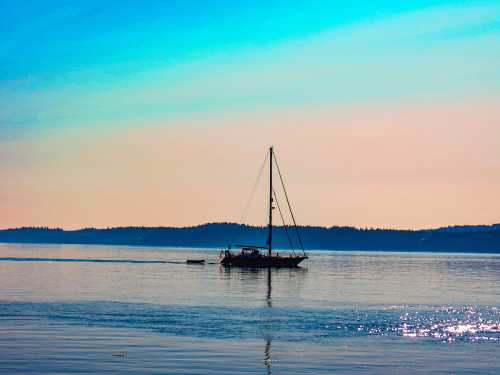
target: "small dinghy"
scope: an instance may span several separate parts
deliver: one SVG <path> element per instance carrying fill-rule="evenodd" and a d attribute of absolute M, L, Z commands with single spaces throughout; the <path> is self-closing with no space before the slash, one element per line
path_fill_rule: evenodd
<path fill-rule="evenodd" d="M 204 264 L 205 262 L 205 260 L 203 259 L 189 259 L 185 262 L 188 264 Z"/>

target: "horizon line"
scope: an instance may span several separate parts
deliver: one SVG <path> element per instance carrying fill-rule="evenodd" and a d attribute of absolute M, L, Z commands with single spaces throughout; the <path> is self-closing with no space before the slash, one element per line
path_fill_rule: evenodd
<path fill-rule="evenodd" d="M 218 225 L 222 224 L 229 225 L 237 225 L 258 228 L 263 228 L 267 227 L 267 224 L 259 225 L 243 223 L 219 221 L 221 222 L 207 222 L 193 225 L 177 226 L 166 226 L 162 225 L 154 226 L 143 226 L 139 225 L 119 226 L 95 227 L 82 227 L 74 229 L 63 228 L 61 227 L 37 226 L 25 226 L 6 228 L 0 228 L 0 231 L 27 229 L 36 229 L 59 230 L 69 232 L 73 231 L 90 230 L 88 229 L 97 230 L 122 229 L 125 228 L 144 228 L 157 229 L 161 228 L 176 229 L 182 229 L 193 228 L 210 225 Z M 334 228 L 350 228 L 358 230 L 377 230 L 400 231 L 429 231 L 449 228 L 472 227 L 489 227 L 500 226 L 500 222 L 487 224 L 457 224 L 428 228 L 410 228 L 378 227 L 368 226 L 364 227 L 360 226 L 342 225 L 332 225 L 328 226 L 324 225 L 316 225 L 302 224 L 296 226 L 298 227 L 312 227 L 329 229 Z M 274 227 L 283 227 L 283 225 L 274 225 Z M 289 227 L 292 225 L 286 225 Z"/>

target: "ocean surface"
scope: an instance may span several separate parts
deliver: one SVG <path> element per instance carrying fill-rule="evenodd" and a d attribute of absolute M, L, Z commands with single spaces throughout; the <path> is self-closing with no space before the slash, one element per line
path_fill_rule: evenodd
<path fill-rule="evenodd" d="M 59 373 L 112 374 L 322 374 L 354 372 L 376 374 L 407 373 L 500 373 L 500 255 L 470 254 L 315 251 L 301 268 L 273 270 L 225 269 L 218 265 L 218 250 L 106 246 L 0 244 L 0 374 L 48 374 Z M 206 265 L 187 265 L 185 259 L 207 259 Z"/>

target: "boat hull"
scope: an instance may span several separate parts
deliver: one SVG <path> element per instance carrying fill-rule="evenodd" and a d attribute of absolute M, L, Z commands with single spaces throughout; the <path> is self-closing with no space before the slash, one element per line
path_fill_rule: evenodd
<path fill-rule="evenodd" d="M 289 256 L 285 257 L 273 256 L 262 256 L 254 258 L 245 257 L 237 255 L 231 256 L 226 256 L 221 260 L 221 264 L 226 267 L 242 267 L 265 268 L 293 268 L 297 267 L 303 260 L 309 258 L 306 256 Z"/>

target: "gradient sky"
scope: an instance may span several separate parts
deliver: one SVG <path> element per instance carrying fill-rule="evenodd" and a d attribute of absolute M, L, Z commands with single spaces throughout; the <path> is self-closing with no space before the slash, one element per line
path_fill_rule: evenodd
<path fill-rule="evenodd" d="M 52 1 L 0 2 L 0 228 L 39 225 L 69 228 L 135 225 L 191 225 L 212 221 L 238 221 L 268 146 L 273 143 L 281 162 L 299 223 L 315 225 L 350 225 L 368 227 L 423 228 L 456 224 L 500 223 L 500 2 L 494 1 L 371 1 L 363 3 L 348 1 L 106 1 L 83 0 L 70 2 Z M 244 221 L 256 224 L 265 223 L 263 190 Z"/>

